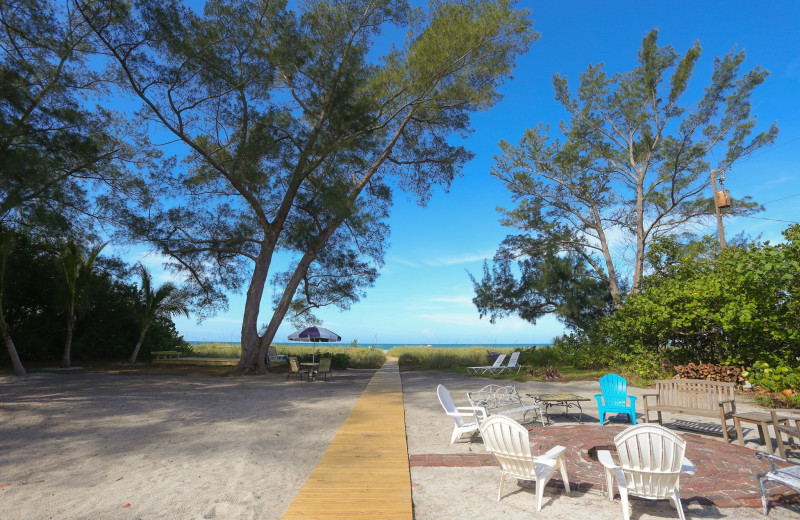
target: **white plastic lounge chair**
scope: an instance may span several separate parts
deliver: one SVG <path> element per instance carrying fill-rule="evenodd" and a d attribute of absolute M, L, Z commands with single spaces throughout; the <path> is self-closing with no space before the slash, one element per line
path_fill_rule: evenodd
<path fill-rule="evenodd" d="M 454 421 L 455 425 L 451 438 L 450 444 L 452 444 L 464 434 L 478 430 L 481 422 L 486 419 L 486 411 L 481 407 L 456 407 L 449 392 L 441 383 L 437 388 L 437 392 L 439 400 L 446 412 Z M 465 422 L 463 418 L 472 418 L 475 422 Z"/>
<path fill-rule="evenodd" d="M 496 359 L 493 365 L 489 366 L 479 366 L 467 367 L 467 373 L 476 374 L 481 373 L 483 374 L 488 373 L 492 373 L 495 369 L 499 369 L 506 357 L 506 354 L 500 354 Z"/>
<path fill-rule="evenodd" d="M 756 452 L 755 457 L 760 460 L 763 457 L 767 457 L 771 465 L 771 469 L 767 472 L 757 473 L 757 479 L 760 489 L 764 516 L 768 514 L 767 492 L 765 485 L 765 481 L 772 481 L 783 485 L 799 493 L 800 493 L 800 463 L 777 457 L 772 455 Z M 775 460 L 785 463 L 792 464 L 788 467 L 779 469 L 775 467 Z"/>
<path fill-rule="evenodd" d="M 281 365 L 284 365 L 288 363 L 287 356 L 278 354 L 276 346 L 270 345 L 267 350 L 267 361 L 274 367 Z"/>
<path fill-rule="evenodd" d="M 508 475 L 513 478 L 535 482 L 537 497 L 537 512 L 541 510 L 543 494 L 546 485 L 554 473 L 558 465 L 566 493 L 570 494 L 570 489 L 564 455 L 566 448 L 562 446 L 556 446 L 541 456 L 532 456 L 528 430 L 517 422 L 507 416 L 492 416 L 481 423 L 480 429 L 487 451 L 492 452 L 502 468 L 502 474 L 497 499 L 501 499 L 505 479 Z"/>
<path fill-rule="evenodd" d="M 518 363 L 518 359 L 520 355 L 520 352 L 513 352 L 511 355 L 507 365 L 498 367 L 493 369 L 492 373 L 496 374 L 500 374 L 506 371 L 513 371 L 520 372 L 521 367 Z"/>
<path fill-rule="evenodd" d="M 680 519 L 685 520 L 679 494 L 679 479 L 682 472 L 692 475 L 696 472 L 693 464 L 684 457 L 686 443 L 681 436 L 658 424 L 642 424 L 628 428 L 617 435 L 614 439 L 620 464 L 616 464 L 607 450 L 598 451 L 598 459 L 605 467 L 608 495 L 609 499 L 613 500 L 613 476 L 616 477 L 622 503 L 624 520 L 629 520 L 631 515 L 628 495 L 632 494 L 647 499 L 669 499 L 677 510 Z"/>

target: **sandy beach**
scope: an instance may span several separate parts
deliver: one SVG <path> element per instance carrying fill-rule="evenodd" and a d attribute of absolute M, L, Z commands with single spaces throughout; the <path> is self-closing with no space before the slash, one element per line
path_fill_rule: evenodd
<path fill-rule="evenodd" d="M 133 376 L 109 374 L 34 374 L 24 379 L 0 376 L 0 496 L 0 516 L 3 520 L 48 519 L 156 519 L 164 518 L 231 519 L 279 519 L 293 500 L 373 374 L 372 369 L 335 372 L 335 383 L 287 381 L 284 374 L 238 377 Z M 533 487 L 509 483 L 502 501 L 495 501 L 500 472 L 498 467 L 411 467 L 415 519 L 461 518 L 503 519 L 530 518 L 536 514 Z M 457 403 L 466 405 L 465 393 L 491 381 L 441 372 L 402 372 L 409 455 L 435 453 L 485 453 L 480 439 L 468 439 L 449 445 L 452 423 L 444 414 L 435 396 L 436 384 L 443 383 L 451 390 Z M 568 518 L 619 519 L 623 515 L 618 499 L 611 503 L 596 491 L 565 495 L 560 488 L 547 488 L 541 518 Z M 688 505 L 688 518 L 762 518 L 760 509 Z M 573 392 L 589 396 L 597 392 L 597 382 L 519 383 L 520 392 Z M 632 519 L 678 518 L 667 502 L 634 501 Z M 769 518 L 797 518 L 799 512 L 783 506 L 771 510 Z M 590 420 L 597 421 L 597 406 L 589 401 L 584 408 Z M 755 446 L 756 432 L 748 431 L 748 445 Z M 556 418 L 549 427 L 558 428 L 566 418 Z M 756 409 L 742 403 L 740 409 Z"/>

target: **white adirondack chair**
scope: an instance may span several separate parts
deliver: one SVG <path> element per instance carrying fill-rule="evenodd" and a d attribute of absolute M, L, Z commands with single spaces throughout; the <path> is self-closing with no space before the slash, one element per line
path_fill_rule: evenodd
<path fill-rule="evenodd" d="M 482 407 L 456 407 L 449 392 L 441 383 L 437 388 L 437 392 L 439 400 L 447 415 L 451 417 L 455 424 L 450 443 L 451 445 L 464 434 L 478 430 L 482 421 L 486 419 L 486 410 Z M 473 422 L 465 422 L 465 418 L 472 418 Z"/>
<path fill-rule="evenodd" d="M 505 416 L 492 416 L 481 423 L 480 429 L 486 449 L 493 454 L 502 467 L 502 472 L 497 499 L 500 502 L 506 476 L 529 481 L 535 481 L 537 497 L 537 512 L 541 510 L 543 494 L 546 485 L 554 473 L 557 465 L 560 470 L 566 493 L 570 494 L 570 489 L 564 455 L 566 448 L 562 446 L 556 446 L 543 455 L 539 456 L 532 456 L 528 430 L 513 419 Z"/>
<path fill-rule="evenodd" d="M 499 369 L 506 357 L 506 354 L 500 354 L 496 359 L 493 365 L 487 366 L 477 366 L 467 367 L 466 371 L 473 374 L 482 373 L 492 373 L 495 369 Z"/>
<path fill-rule="evenodd" d="M 605 467 L 607 486 L 609 499 L 613 501 L 613 477 L 616 477 L 622 503 L 624 520 L 629 520 L 631 515 L 628 495 L 632 494 L 647 499 L 669 499 L 677 510 L 680 519 L 685 520 L 679 494 L 679 479 L 681 473 L 694 474 L 695 469 L 692 463 L 684 457 L 686 442 L 677 434 L 658 424 L 642 424 L 628 428 L 617 435 L 614 439 L 620 463 L 616 465 L 609 451 L 603 450 L 598 452 L 598 459 Z"/>

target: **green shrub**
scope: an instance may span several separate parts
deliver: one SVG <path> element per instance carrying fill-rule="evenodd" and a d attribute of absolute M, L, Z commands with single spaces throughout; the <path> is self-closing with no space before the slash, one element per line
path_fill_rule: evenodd
<path fill-rule="evenodd" d="M 519 357 L 518 363 L 522 365 L 531 366 L 543 366 L 554 365 L 562 361 L 559 355 L 559 352 L 551 347 L 538 347 L 534 346 L 529 348 L 518 349 L 521 353 Z"/>
<path fill-rule="evenodd" d="M 765 361 L 757 361 L 747 370 L 743 372 L 743 376 L 748 379 L 753 386 L 758 386 L 767 392 L 778 393 L 788 389 L 795 391 L 800 391 L 800 367 L 793 367 L 789 365 L 784 361 L 775 362 L 771 364 Z"/>

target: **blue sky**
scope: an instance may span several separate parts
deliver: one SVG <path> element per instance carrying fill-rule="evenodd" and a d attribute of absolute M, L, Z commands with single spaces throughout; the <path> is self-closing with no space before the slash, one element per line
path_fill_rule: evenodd
<path fill-rule="evenodd" d="M 480 319 L 471 299 L 474 295 L 467 270 L 480 277 L 483 259 L 491 258 L 502 239 L 513 230 L 501 227 L 495 207 L 512 205 L 503 185 L 488 174 L 501 138 L 516 143 L 525 129 L 543 122 L 554 128 L 567 115 L 553 97 L 552 74 L 566 75 L 573 84 L 589 63 L 604 63 L 608 74 L 633 69 L 642 38 L 653 28 L 659 28 L 659 45 L 670 44 L 681 54 L 698 39 L 703 51 L 692 81 L 691 100 L 708 81 L 714 57 L 724 55 L 734 47 L 747 51 L 746 70 L 759 65 L 772 74 L 755 92 L 753 105 L 763 130 L 776 120 L 781 130 L 776 144 L 755 153 L 729 170 L 726 185 L 734 198 L 749 194 L 767 209 L 756 218 L 743 218 L 726 221 L 727 237 L 742 231 L 765 240 L 780 241 L 780 231 L 800 218 L 800 77 L 800 1 L 703 1 L 554 2 L 550 1 L 521 1 L 519 5 L 529 9 L 541 39 L 518 61 L 513 80 L 502 87 L 503 101 L 490 111 L 473 116 L 474 132 L 465 143 L 476 154 L 447 194 L 438 191 L 424 209 L 402 193 L 397 194 L 390 221 L 391 235 L 385 266 L 378 281 L 363 300 L 344 313 L 334 309 L 319 311 L 324 326 L 340 334 L 345 343 L 357 339 L 359 344 L 390 343 L 526 344 L 547 343 L 564 331 L 555 319 L 544 318 L 534 325 L 511 317 L 493 325 Z M 176 320 L 177 328 L 188 341 L 239 341 L 243 301 L 241 294 L 230 294 L 230 310 L 198 324 L 195 318 Z M 141 260 L 154 271 L 160 269 L 159 257 L 146 254 Z M 294 329 L 285 322 L 274 341 L 283 342 Z M 260 321 L 269 319 L 271 295 L 266 294 Z M 699 233 L 716 233 L 713 221 Z M 129 259 L 142 256 L 134 248 Z"/>

